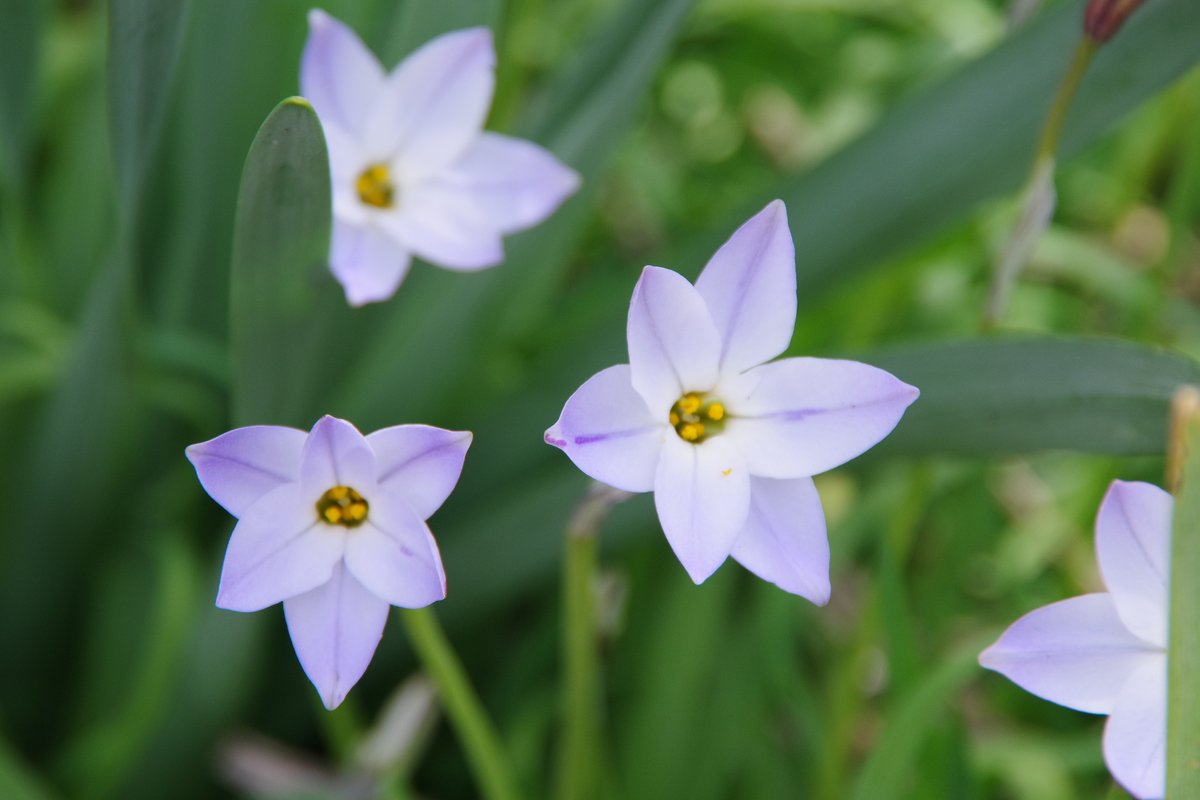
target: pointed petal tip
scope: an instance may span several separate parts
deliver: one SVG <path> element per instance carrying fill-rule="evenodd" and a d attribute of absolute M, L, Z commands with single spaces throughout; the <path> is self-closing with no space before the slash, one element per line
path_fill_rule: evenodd
<path fill-rule="evenodd" d="M 318 693 L 321 699 L 323 705 L 327 711 L 334 711 L 343 703 L 348 693 L 347 691 L 341 690 L 336 685 L 326 690 L 318 689 Z"/>
<path fill-rule="evenodd" d="M 547 429 L 544 434 L 544 442 L 560 449 L 565 449 L 568 443 L 563 434 L 561 427 L 561 422 L 556 422 L 553 426 Z"/>
<path fill-rule="evenodd" d="M 814 591 L 812 590 L 805 593 L 797 593 L 818 607 L 823 607 L 827 606 L 831 598 L 831 586 L 827 584 Z"/>
<path fill-rule="evenodd" d="M 488 28 L 484 26 L 478 26 L 461 30 L 461 36 L 467 39 L 474 48 L 486 48 L 492 52 L 491 57 L 493 65 L 495 61 L 494 46 L 494 39 L 492 31 Z"/>
<path fill-rule="evenodd" d="M 331 16 L 323 10 L 318 8 L 313 8 L 308 11 L 307 18 L 311 30 L 317 30 L 330 24 L 332 20 Z"/>
<path fill-rule="evenodd" d="M 688 563 L 680 559 L 681 564 L 694 584 L 698 586 L 702 584 L 714 574 L 724 562 L 725 558 L 713 565 L 696 563 L 694 559 L 690 559 Z"/>
<path fill-rule="evenodd" d="M 977 663 L 982 667 L 986 669 L 993 670 L 997 670 L 997 660 L 995 654 L 996 645 L 994 644 L 979 653 L 977 659 Z"/>

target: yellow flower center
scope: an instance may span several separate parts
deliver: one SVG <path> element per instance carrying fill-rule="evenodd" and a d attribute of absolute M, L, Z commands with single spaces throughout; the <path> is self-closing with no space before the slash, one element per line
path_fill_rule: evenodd
<path fill-rule="evenodd" d="M 718 434 L 724 430 L 726 410 L 722 402 L 693 392 L 684 395 L 672 406 L 668 419 L 678 435 L 687 442 L 698 444 L 710 436 Z"/>
<path fill-rule="evenodd" d="M 364 204 L 379 208 L 391 208 L 394 203 L 395 189 L 391 179 L 389 168 L 383 164 L 374 164 L 362 172 L 356 182 L 356 189 L 361 200 Z"/>
<path fill-rule="evenodd" d="M 369 504 L 361 494 L 349 486 L 339 485 L 328 489 L 316 503 L 317 516 L 320 521 L 332 525 L 339 525 L 349 528 L 360 526 L 367 518 Z"/>

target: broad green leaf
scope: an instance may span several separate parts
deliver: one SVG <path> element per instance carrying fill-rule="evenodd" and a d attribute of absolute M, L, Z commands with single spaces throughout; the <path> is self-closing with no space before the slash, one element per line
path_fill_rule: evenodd
<path fill-rule="evenodd" d="M 1032 337 L 973 340 L 914 346 L 871 355 L 864 359 L 921 389 L 922 395 L 906 412 L 899 426 L 873 453 L 910 456 L 932 454 L 983 456 L 1056 450 L 1132 455 L 1162 453 L 1166 438 L 1167 409 L 1173 392 L 1182 384 L 1200 382 L 1200 365 L 1185 357 L 1153 347 L 1116 340 Z"/>
<path fill-rule="evenodd" d="M 344 303 L 341 291 L 326 268 L 331 216 L 328 156 L 320 123 L 310 104 L 301 98 L 291 98 L 280 103 L 261 126 L 247 156 L 238 199 L 231 272 L 230 313 L 234 420 L 240 424 L 265 423 L 310 427 L 309 410 L 313 394 L 331 374 L 338 374 L 341 364 L 323 360 L 319 346 L 329 316 L 318 309 L 320 303 Z"/>
<path fill-rule="evenodd" d="M 862 137 L 799 179 L 784 179 L 713 228 L 713 235 L 670 263 L 701 265 L 725 235 L 771 199 L 779 196 L 788 204 L 790 225 L 797 244 L 800 298 L 809 299 L 815 291 L 914 245 L 961 219 L 983 200 L 1016 189 L 1030 169 L 1036 135 L 1080 33 L 1081 4 L 1065 3 L 1050 8 L 992 51 L 894 110 Z M 1124 115 L 1200 62 L 1200 18 L 1193 0 L 1155 0 L 1134 14 L 1124 30 L 1098 52 L 1070 109 L 1063 133 L 1060 164 L 1092 143 Z"/>

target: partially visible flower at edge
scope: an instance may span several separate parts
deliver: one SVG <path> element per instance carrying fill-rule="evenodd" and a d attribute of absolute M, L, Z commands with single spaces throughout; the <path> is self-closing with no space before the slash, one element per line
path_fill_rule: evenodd
<path fill-rule="evenodd" d="M 1148 483 L 1114 481 L 1100 506 L 1095 528 L 1097 559 L 1107 592 L 1078 596 L 1034 610 L 1015 622 L 979 659 L 982 666 L 1000 672 L 1022 688 L 1051 702 L 1084 712 L 1108 715 L 1103 738 L 1103 753 L 1110 772 L 1123 787 L 1140 800 L 1162 798 L 1165 792 L 1167 621 L 1170 540 L 1173 497 L 1161 489 Z"/>
<path fill-rule="evenodd" d="M 493 97 L 495 57 L 491 32 L 482 27 L 441 34 L 415 51 L 389 73 L 350 28 L 315 8 L 309 15 L 310 33 L 301 59 L 300 92 L 313 104 L 324 129 L 330 159 L 334 218 L 329 265 L 354 306 L 391 298 L 410 268 L 413 255 L 450 270 L 473 271 L 497 265 L 504 259 L 502 236 L 539 224 L 579 187 L 579 176 L 542 148 L 530 142 L 482 130 Z"/>
<path fill-rule="evenodd" d="M 630 363 L 611 367 L 591 377 L 568 400 L 558 421 L 544 434 L 547 442 L 563 450 L 584 473 L 599 481 L 629 492 L 653 491 L 658 517 L 669 543 L 694 583 L 704 582 L 730 555 L 761 578 L 821 605 L 829 599 L 829 551 L 823 511 L 812 477 L 862 453 L 890 433 L 919 392 L 885 371 L 854 361 L 803 357 L 769 361 L 785 351 L 793 335 L 797 304 L 794 248 L 783 203 L 776 200 L 736 231 L 707 264 L 694 285 L 672 270 L 646 266 L 634 290 L 626 328 Z"/>
<path fill-rule="evenodd" d="M 446 581 L 437 545 L 425 522 L 443 503 L 458 481 L 472 434 L 422 425 L 397 425 L 363 436 L 351 423 L 326 415 L 309 432 L 282 426 L 244 426 L 185 450 L 207 494 L 238 519 L 226 552 L 217 599 L 219 608 L 246 612 L 257 611 L 282 601 L 289 632 L 301 665 L 328 709 L 337 708 L 365 671 L 382 636 L 390 605 L 416 609 L 445 598 Z"/>

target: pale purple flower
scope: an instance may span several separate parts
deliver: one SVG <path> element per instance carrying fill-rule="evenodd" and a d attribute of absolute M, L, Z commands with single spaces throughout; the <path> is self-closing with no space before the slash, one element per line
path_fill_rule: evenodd
<path fill-rule="evenodd" d="M 1090 713 L 1108 715 L 1103 741 L 1104 758 L 1113 777 L 1135 797 L 1147 800 L 1165 795 L 1165 764 L 1168 583 L 1172 496 L 1148 483 L 1114 481 L 1100 507 L 1095 527 L 1096 553 L 1107 592 L 1089 594 L 1064 600 L 1028 613 L 1012 625 L 997 642 L 979 656 L 982 666 L 999 672 L 1029 692 L 1063 706 Z"/>
<path fill-rule="evenodd" d="M 708 578 L 730 554 L 754 574 L 822 605 L 829 597 L 829 551 L 822 508 L 811 476 L 829 470 L 862 453 L 887 435 L 919 392 L 886 372 L 859 362 L 805 357 L 769 362 L 786 349 L 792 337 L 797 307 L 795 256 L 783 202 L 775 201 L 746 223 L 714 254 L 694 285 L 673 271 L 646 266 L 634 290 L 626 328 L 630 363 L 611 367 L 593 376 L 569 398 L 557 423 L 545 433 L 546 441 L 562 449 L 582 471 L 599 481 L 629 492 L 653 492 L 660 523 L 673 550 L 696 584 Z"/>
<path fill-rule="evenodd" d="M 389 427 L 364 436 L 349 422 L 325 415 L 309 432 L 282 426 L 244 426 L 186 450 L 207 493 L 238 520 L 227 549 L 217 599 L 217 607 L 249 613 L 282 602 L 291 639 L 302 666 L 328 709 L 336 708 L 365 671 L 380 640 L 390 605 L 416 609 L 445 598 L 446 582 L 438 547 L 425 521 L 443 504 L 458 480 L 472 435 L 418 424 Z"/>
<path fill-rule="evenodd" d="M 552 213 L 579 185 L 579 177 L 542 148 L 530 142 L 482 130 L 493 97 L 495 57 L 491 32 L 482 27 L 447 33 L 424 44 L 389 73 L 349 28 L 319 9 L 309 13 L 310 34 L 301 60 L 300 91 L 312 104 L 322 122 L 330 156 L 334 217 L 330 263 L 352 306 L 389 299 L 407 273 L 414 255 L 449 270 L 472 271 L 498 265 L 503 259 L 502 236 L 536 225 Z"/>

